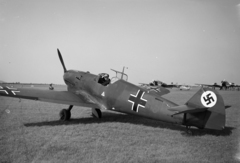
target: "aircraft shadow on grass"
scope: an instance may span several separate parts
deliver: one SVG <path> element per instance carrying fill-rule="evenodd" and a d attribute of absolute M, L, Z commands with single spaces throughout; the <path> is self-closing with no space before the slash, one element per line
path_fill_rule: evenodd
<path fill-rule="evenodd" d="M 168 129 L 172 130 L 181 131 L 182 135 L 184 135 L 187 133 L 185 132 L 186 128 L 184 126 L 176 125 L 171 124 L 160 121 L 150 120 L 152 119 L 147 119 L 143 117 L 138 117 L 131 115 L 114 113 L 112 112 L 103 112 L 103 118 L 99 119 L 91 117 L 77 118 L 73 118 L 69 121 L 61 121 L 57 120 L 51 121 L 37 122 L 29 123 L 25 123 L 24 126 L 28 127 L 32 127 L 39 126 L 37 127 L 46 126 L 50 126 L 69 125 L 88 124 L 92 124 L 97 123 L 101 126 L 101 123 L 117 122 L 124 123 L 129 123 L 139 125 L 148 126 L 156 128 Z M 231 135 L 233 129 L 235 129 L 236 128 L 226 126 L 225 129 L 221 130 L 216 130 L 206 129 L 200 130 L 196 128 L 191 128 L 192 132 L 193 132 L 193 136 L 202 136 L 206 135 L 223 136 L 227 136 Z"/>

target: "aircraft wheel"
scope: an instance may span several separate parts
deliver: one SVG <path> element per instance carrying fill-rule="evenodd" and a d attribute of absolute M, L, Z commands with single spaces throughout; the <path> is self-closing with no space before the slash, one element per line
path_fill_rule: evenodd
<path fill-rule="evenodd" d="M 100 118 L 99 119 L 102 117 L 102 113 L 100 109 L 94 108 L 92 108 L 92 116 L 96 118 Z"/>
<path fill-rule="evenodd" d="M 193 135 L 193 132 L 189 129 L 185 131 L 187 132 L 186 133 L 189 135 Z"/>
<path fill-rule="evenodd" d="M 186 126 L 185 134 L 188 136 L 192 136 L 193 134 L 192 130 L 190 130 L 190 126 Z"/>
<path fill-rule="evenodd" d="M 66 121 L 70 120 L 71 114 L 71 112 L 70 111 L 66 109 L 62 109 L 59 114 L 60 118 L 60 120 L 65 121 Z"/>

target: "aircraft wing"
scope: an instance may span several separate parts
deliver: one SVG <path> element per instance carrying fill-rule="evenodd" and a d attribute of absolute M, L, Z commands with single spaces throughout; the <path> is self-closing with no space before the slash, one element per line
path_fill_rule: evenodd
<path fill-rule="evenodd" d="M 187 113 L 191 113 L 202 112 L 208 109 L 209 108 L 194 108 L 188 107 L 185 105 L 181 105 L 183 106 L 178 106 L 169 108 L 168 110 L 175 112 L 177 112 L 171 116 L 173 116 L 179 114 Z"/>
<path fill-rule="evenodd" d="M 0 96 L 3 96 L 17 98 L 21 98 L 26 99 L 43 101 L 48 102 L 71 105 L 89 107 L 97 107 L 98 105 L 93 101 L 88 98 L 81 95 L 77 95 L 68 91 L 61 91 L 45 90 L 30 88 L 15 88 L 4 86 L 0 86 Z"/>
<path fill-rule="evenodd" d="M 197 84 L 195 85 L 203 86 L 212 87 L 216 87 L 220 88 L 221 86 L 216 84 L 212 85 L 214 84 L 211 85 L 207 84 Z"/>

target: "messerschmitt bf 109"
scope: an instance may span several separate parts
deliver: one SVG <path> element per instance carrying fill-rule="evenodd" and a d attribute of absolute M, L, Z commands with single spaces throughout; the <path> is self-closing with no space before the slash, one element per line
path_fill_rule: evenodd
<path fill-rule="evenodd" d="M 161 88 L 159 92 L 151 91 L 135 85 L 121 79 L 116 80 L 113 82 L 110 81 L 108 74 L 103 73 L 99 75 L 95 75 L 87 72 L 72 70 L 67 70 L 59 50 L 57 50 L 64 72 L 63 79 L 67 86 L 67 91 L 42 90 L 31 88 L 15 88 L 4 86 L 0 86 L 0 95 L 2 96 L 28 99 L 69 105 L 69 108 L 60 110 L 60 119 L 66 121 L 70 120 L 71 116 L 71 109 L 75 106 L 83 106 L 92 108 L 92 113 L 94 117 L 101 118 L 102 114 L 101 110 L 109 110 L 148 118 L 186 126 L 187 132 L 192 125 L 202 130 L 203 128 L 211 129 L 222 130 L 225 126 L 225 108 L 223 99 L 217 91 L 207 88 L 202 88 L 183 105 L 178 105 L 162 97 L 162 95 L 168 93 L 165 88 Z"/>

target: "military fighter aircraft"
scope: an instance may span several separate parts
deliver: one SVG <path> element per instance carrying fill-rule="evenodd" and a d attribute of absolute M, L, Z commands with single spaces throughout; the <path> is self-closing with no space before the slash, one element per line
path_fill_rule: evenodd
<path fill-rule="evenodd" d="M 221 90 L 226 89 L 224 90 L 232 89 L 232 90 L 236 88 L 238 88 L 238 86 L 233 83 L 231 83 L 225 80 L 221 81 L 222 84 L 220 85 L 216 84 L 218 83 L 211 84 L 213 85 L 209 84 L 195 84 L 203 87 L 209 87 L 214 88 L 212 89 L 219 88 Z"/>
<path fill-rule="evenodd" d="M 220 83 L 222 83 L 221 91 L 224 87 L 226 91 L 227 89 L 231 90 L 236 90 L 234 89 L 239 87 L 236 85 L 234 84 L 236 83 L 225 81 L 227 80 L 224 80 Z"/>
<path fill-rule="evenodd" d="M 209 87 L 215 89 L 216 88 L 220 88 L 221 90 L 221 85 L 216 84 L 218 83 L 211 84 L 213 85 L 209 84 L 197 84 L 196 82 L 196 85 L 204 87 Z"/>
<path fill-rule="evenodd" d="M 160 86 L 166 88 L 170 88 L 177 87 L 175 84 L 171 83 L 172 84 L 167 84 L 161 81 L 157 80 L 154 80 L 148 84 L 144 83 L 139 83 L 140 85 L 144 87 L 145 86 L 154 86 L 152 87 Z"/>
<path fill-rule="evenodd" d="M 71 110 L 74 105 L 88 107 L 92 108 L 92 113 L 94 117 L 101 118 L 102 114 L 101 110 L 108 110 L 131 114 L 157 120 L 186 126 L 187 132 L 192 125 L 202 130 L 205 128 L 219 130 L 225 128 L 225 108 L 223 99 L 217 91 L 207 88 L 202 88 L 183 105 L 178 105 L 162 97 L 165 94 L 170 92 L 163 88 L 158 92 L 148 90 L 121 79 L 109 82 L 108 76 L 105 74 L 96 75 L 86 72 L 75 70 L 67 70 L 64 63 L 62 56 L 59 50 L 57 48 L 58 55 L 64 70 L 63 79 L 67 86 L 67 91 L 46 90 L 42 90 L 31 88 L 15 88 L 4 86 L 0 86 L 0 95 L 8 97 L 21 98 L 32 100 L 38 100 L 42 101 L 69 105 L 69 108 L 60 110 L 60 120 L 69 121 L 71 117 Z M 108 84 L 103 84 L 106 80 Z"/>

